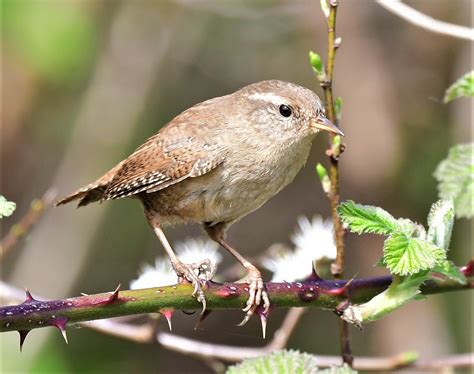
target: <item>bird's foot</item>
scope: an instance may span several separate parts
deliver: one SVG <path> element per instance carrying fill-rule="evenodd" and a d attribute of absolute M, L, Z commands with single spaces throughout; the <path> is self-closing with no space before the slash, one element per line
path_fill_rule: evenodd
<path fill-rule="evenodd" d="M 243 310 L 246 314 L 243 320 L 237 326 L 242 326 L 246 324 L 254 313 L 258 306 L 263 302 L 263 313 L 267 313 L 270 307 L 270 303 L 266 289 L 265 291 L 263 280 L 260 271 L 256 267 L 252 265 L 246 266 L 247 272 L 247 276 L 241 281 L 249 284 L 249 298 L 247 301 L 246 306 Z"/>
<path fill-rule="evenodd" d="M 180 262 L 176 262 L 172 264 L 173 267 L 179 278 L 183 279 L 189 282 L 194 286 L 194 290 L 191 296 L 196 297 L 198 302 L 202 303 L 202 314 L 206 309 L 206 301 L 204 292 L 202 288 L 203 285 L 206 281 L 211 280 L 215 273 L 215 268 L 209 259 L 205 259 L 197 263 L 187 264 Z"/>

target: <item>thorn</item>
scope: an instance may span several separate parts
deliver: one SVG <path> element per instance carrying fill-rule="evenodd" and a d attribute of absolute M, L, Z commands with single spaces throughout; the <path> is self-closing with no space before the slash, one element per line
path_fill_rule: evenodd
<path fill-rule="evenodd" d="M 22 352 L 23 345 L 28 334 L 31 330 L 18 330 L 20 337 L 20 352 Z"/>
<path fill-rule="evenodd" d="M 200 316 L 197 322 L 194 327 L 194 330 L 196 330 L 200 327 L 203 322 L 209 315 L 213 311 L 209 310 L 205 310 Z"/>
<path fill-rule="evenodd" d="M 357 275 L 357 274 L 344 284 L 344 286 L 333 289 L 330 289 L 326 291 L 323 291 L 323 293 L 336 296 L 345 294 L 355 279 Z"/>
<path fill-rule="evenodd" d="M 121 285 L 122 284 L 118 284 L 118 285 L 112 294 L 104 300 L 104 303 L 112 303 L 116 301 L 118 301 L 119 297 L 119 292 Z"/>
<path fill-rule="evenodd" d="M 466 276 L 464 277 L 469 277 L 473 276 L 474 272 L 474 259 L 471 259 L 466 265 L 460 268 L 460 271 Z"/>
<path fill-rule="evenodd" d="M 263 313 L 259 315 L 260 317 L 261 324 L 262 328 L 262 334 L 264 340 L 266 336 L 267 318 Z"/>
<path fill-rule="evenodd" d="M 343 287 L 347 289 L 353 282 L 356 278 L 358 274 L 357 272 L 345 285 L 345 286 Z"/>
<path fill-rule="evenodd" d="M 68 344 L 67 334 L 65 328 L 64 330 L 60 330 L 62 335 L 64 339 L 66 344 Z"/>
<path fill-rule="evenodd" d="M 303 280 L 306 281 L 321 281 L 323 280 L 317 273 L 314 267 L 314 265 L 312 271 L 312 272 L 310 276 Z"/>
<path fill-rule="evenodd" d="M 66 327 L 68 320 L 69 319 L 62 317 L 58 317 L 60 318 L 56 318 L 51 321 L 50 320 L 50 325 L 55 326 L 61 333 L 67 345 L 68 343 L 68 341 L 66 331 Z"/>
<path fill-rule="evenodd" d="M 268 317 L 270 313 L 270 309 L 269 308 L 266 312 L 265 309 L 260 306 L 259 306 L 256 311 L 260 318 L 262 329 L 262 335 L 264 340 L 266 337 L 266 330 Z"/>
<path fill-rule="evenodd" d="M 160 309 L 159 312 L 167 321 L 168 322 L 169 330 L 172 331 L 172 323 L 171 319 L 174 312 L 174 309 Z"/>
<path fill-rule="evenodd" d="M 85 293 L 81 293 L 83 292 L 79 293 L 83 296 L 89 296 L 89 294 Z"/>
<path fill-rule="evenodd" d="M 31 302 L 36 301 L 32 296 L 28 289 L 25 287 L 26 298 L 24 302 L 24 303 L 28 303 Z"/>

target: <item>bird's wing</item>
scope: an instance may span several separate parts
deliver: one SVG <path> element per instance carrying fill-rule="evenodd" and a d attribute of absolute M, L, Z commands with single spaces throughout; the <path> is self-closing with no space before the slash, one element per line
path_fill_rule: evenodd
<path fill-rule="evenodd" d="M 122 198 L 143 192 L 149 193 L 158 191 L 188 178 L 197 177 L 209 172 L 225 161 L 225 148 L 208 141 L 199 140 L 182 132 L 168 129 L 172 131 L 161 132 L 150 138 L 131 155 L 123 163 L 105 190 L 102 200 Z"/>

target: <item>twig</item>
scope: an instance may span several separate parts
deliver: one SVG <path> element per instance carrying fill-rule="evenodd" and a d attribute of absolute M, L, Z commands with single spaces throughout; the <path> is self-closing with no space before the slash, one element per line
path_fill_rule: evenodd
<path fill-rule="evenodd" d="M 25 235 L 29 232 L 42 216 L 46 210 L 53 202 L 56 196 L 56 191 L 51 189 L 46 191 L 42 197 L 38 199 L 35 199 L 31 202 L 29 211 L 24 215 L 18 223 L 14 224 L 2 240 L 0 246 L 0 259 Z"/>
<path fill-rule="evenodd" d="M 331 187 L 328 196 L 327 194 L 330 203 L 336 239 L 337 255 L 332 271 L 336 278 L 342 278 L 344 265 L 344 229 L 341 221 L 337 213 L 337 207 L 339 203 L 339 171 L 338 167 L 340 147 L 336 150 L 334 148 L 334 141 L 335 135 L 330 133 L 329 147 L 327 151 L 331 165 L 329 174 L 331 183 Z M 326 72 L 325 79 L 321 83 L 325 96 L 325 108 L 327 117 L 334 123 L 337 123 L 337 120 L 334 108 L 332 85 L 335 57 L 337 47 L 335 33 L 337 8 L 338 4 L 336 0 L 329 1 L 330 11 L 327 18 L 328 38 L 328 44 L 326 68 Z"/>
<path fill-rule="evenodd" d="M 474 367 L 474 353 L 466 353 L 464 354 L 460 354 L 437 358 L 427 359 L 423 359 L 418 362 L 415 367 L 422 370 L 433 370 L 447 368 L 463 368 Z"/>
<path fill-rule="evenodd" d="M 432 32 L 450 36 L 462 39 L 474 40 L 474 29 L 453 24 L 437 20 L 422 13 L 405 4 L 399 0 L 376 0 L 378 4 L 385 8 L 385 9 L 398 16 L 415 25 Z"/>
<path fill-rule="evenodd" d="M 336 142 L 334 134 L 330 134 L 329 143 L 329 147 L 326 152 L 329 158 L 330 164 L 329 174 L 330 184 L 330 189 L 327 195 L 330 203 L 335 235 L 337 254 L 336 259 L 331 268 L 333 275 L 338 279 L 343 278 L 344 266 L 344 238 L 345 232 L 341 220 L 337 213 L 337 209 L 340 200 L 339 183 L 339 169 L 338 164 L 341 151 L 341 146 L 340 142 Z M 327 23 L 328 39 L 326 69 L 325 79 L 321 83 L 325 96 L 325 107 L 327 116 L 333 123 L 337 124 L 337 118 L 334 107 L 334 100 L 332 86 L 335 58 L 336 51 L 341 41 L 336 39 L 336 19 L 338 3 L 337 0 L 322 0 L 323 3 L 328 1 L 329 13 L 325 13 Z M 351 365 L 353 360 L 350 342 L 349 328 L 347 322 L 341 319 L 340 322 L 340 338 L 341 354 L 344 362 Z"/>

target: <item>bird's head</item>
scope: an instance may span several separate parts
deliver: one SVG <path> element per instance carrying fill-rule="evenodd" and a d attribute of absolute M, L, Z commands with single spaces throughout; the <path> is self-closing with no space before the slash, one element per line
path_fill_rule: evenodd
<path fill-rule="evenodd" d="M 246 113 L 257 127 L 261 131 L 275 138 L 302 137 L 312 136 L 322 130 L 332 132 L 343 136 L 343 132 L 326 117 L 324 107 L 320 99 L 313 91 L 298 85 L 292 83 L 276 80 L 269 80 L 256 83 L 245 87 L 236 93 L 243 97 L 248 108 Z"/>

